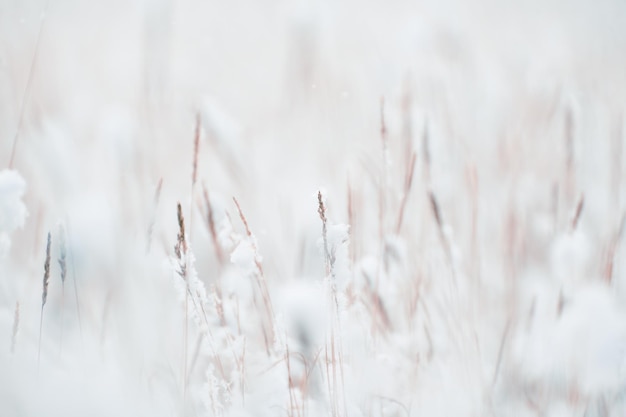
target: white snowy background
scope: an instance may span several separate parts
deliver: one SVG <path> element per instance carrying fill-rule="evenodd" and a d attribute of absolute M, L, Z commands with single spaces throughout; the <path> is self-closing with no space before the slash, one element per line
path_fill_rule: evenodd
<path fill-rule="evenodd" d="M 618 0 L 422 0 L 355 1 L 215 0 L 0 0 L 0 416 L 351 416 L 621 416 L 626 414 L 626 266 L 622 232 L 626 207 L 626 3 Z M 42 306 L 47 234 L 51 239 L 46 303 Z M 185 233 L 181 238 L 177 207 L 180 201 Z"/>

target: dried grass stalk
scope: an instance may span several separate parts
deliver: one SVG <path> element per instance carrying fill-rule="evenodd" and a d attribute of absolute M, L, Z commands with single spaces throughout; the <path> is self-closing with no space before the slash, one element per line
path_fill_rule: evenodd
<path fill-rule="evenodd" d="M 322 235 L 323 239 L 324 253 L 326 269 L 326 274 L 328 277 L 331 273 L 331 255 L 329 251 L 328 245 L 327 234 L 327 226 L 326 209 L 325 205 L 321 191 L 318 191 L 318 213 L 322 222 Z"/>
<path fill-rule="evenodd" d="M 46 255 L 44 266 L 43 286 L 42 297 L 42 310 L 46 303 L 48 294 L 49 279 L 50 273 L 50 262 L 51 240 L 51 233 L 49 232 L 47 236 Z"/>
<path fill-rule="evenodd" d="M 201 133 L 201 123 L 200 116 L 198 113 L 196 116 L 196 121 L 194 139 L 193 163 L 192 178 L 192 186 L 196 184 L 197 178 L 198 161 L 199 149 L 199 145 Z"/>
<path fill-rule="evenodd" d="M 254 261 L 257 272 L 255 275 L 257 285 L 261 294 L 269 323 L 267 324 L 268 330 L 263 325 L 263 335 L 265 340 L 266 352 L 269 356 L 269 342 L 273 337 L 273 324 L 275 321 L 275 316 L 271 299 L 260 258 L 256 241 L 251 231 L 247 220 L 237 199 L 233 197 L 239 216 L 245 228 L 247 237 L 254 253 Z"/>
<path fill-rule="evenodd" d="M 396 228 L 397 235 L 401 229 L 403 221 L 405 209 L 407 204 L 409 195 L 412 187 L 413 175 L 417 157 L 417 153 L 413 152 L 408 170 L 406 174 L 404 188 L 404 192 L 399 212 L 398 217 Z"/>
<path fill-rule="evenodd" d="M 225 257 L 220 243 L 218 237 L 215 222 L 214 214 L 212 205 L 210 201 L 209 194 L 206 185 L 203 181 L 203 195 L 206 207 L 207 213 L 207 224 L 215 250 L 218 261 L 220 266 L 223 266 L 225 262 Z"/>
<path fill-rule="evenodd" d="M 34 71 L 38 60 L 43 30 L 50 0 L 47 0 L 42 14 L 41 15 L 41 21 L 38 30 L 36 43 L 28 74 L 27 83 L 22 98 L 17 126 L 13 141 L 8 167 L 10 169 L 13 167 L 19 136 L 23 126 L 25 110 L 30 95 L 30 91 L 32 87 L 34 75 Z"/>
<path fill-rule="evenodd" d="M 14 353 L 16 344 L 18 329 L 19 331 L 20 313 L 20 305 L 18 300 L 15 305 L 14 318 L 12 332 L 11 353 Z"/>
<path fill-rule="evenodd" d="M 576 207 L 575 213 L 572 220 L 571 225 L 572 231 L 576 230 L 577 227 L 584 207 L 584 195 L 581 195 L 581 196 Z"/>
<path fill-rule="evenodd" d="M 621 218 L 619 226 L 617 230 L 611 240 L 609 246 L 604 269 L 604 279 L 607 284 L 611 284 L 613 276 L 614 269 L 615 255 L 618 251 L 622 236 L 624 232 L 624 228 L 626 227 L 626 213 L 624 213 Z"/>
<path fill-rule="evenodd" d="M 163 178 L 160 178 L 155 191 L 153 202 L 153 206 L 152 213 L 149 226 L 147 232 L 147 252 L 150 252 L 152 237 L 154 228 L 156 221 L 156 215 L 162 189 L 163 182 Z"/>
<path fill-rule="evenodd" d="M 59 255 L 58 262 L 60 269 L 60 275 L 62 287 L 61 310 L 60 349 L 62 352 L 63 336 L 64 309 L 65 301 L 64 303 L 65 295 L 65 282 L 67 274 L 66 245 L 64 225 L 61 222 L 59 225 Z"/>
<path fill-rule="evenodd" d="M 338 380 L 341 380 L 341 392 L 343 400 L 342 406 L 344 415 L 347 415 L 346 405 L 343 363 L 343 349 L 340 336 L 342 333 L 341 326 L 339 302 L 338 301 L 336 279 L 334 270 L 335 258 L 334 250 L 329 250 L 328 239 L 327 233 L 328 229 L 327 209 L 321 191 L 318 191 L 318 213 L 322 222 L 322 232 L 326 270 L 326 276 L 329 280 L 330 287 L 331 309 L 331 315 L 333 323 L 330 329 L 330 340 L 325 344 L 326 373 L 328 389 L 332 404 L 331 415 L 334 417 L 340 416 L 340 397 L 339 393 L 340 389 Z"/>
<path fill-rule="evenodd" d="M 185 254 L 187 254 L 187 245 L 185 233 L 185 223 L 180 202 L 177 202 L 177 218 L 179 227 L 179 231 L 177 237 L 177 242 L 174 248 L 175 253 L 177 258 L 182 261 Z M 187 275 L 183 269 L 181 276 L 185 277 Z"/>
<path fill-rule="evenodd" d="M 180 201 L 177 204 L 177 219 L 179 227 L 179 231 L 177 235 L 177 242 L 174 247 L 175 254 L 177 258 L 179 266 L 179 270 L 178 273 L 185 282 L 185 302 L 184 304 L 185 314 L 183 334 L 183 358 L 182 356 L 183 397 L 186 397 L 187 379 L 188 344 L 188 336 L 189 318 L 188 314 L 189 300 L 189 296 L 190 290 L 187 269 L 187 244 L 185 234 L 185 224 Z"/>
<path fill-rule="evenodd" d="M 424 179 L 427 184 L 430 180 L 431 161 L 430 140 L 430 134 L 429 129 L 428 120 L 426 120 L 423 128 L 422 137 L 422 156 L 423 154 Z"/>
<path fill-rule="evenodd" d="M 49 279 L 50 273 L 50 261 L 51 239 L 51 234 L 52 233 L 48 232 L 47 239 L 46 252 L 46 256 L 44 264 L 43 288 L 42 295 L 42 303 L 41 308 L 39 336 L 38 353 L 38 367 L 39 369 L 41 346 L 42 327 L 43 319 L 43 315 L 44 307 L 46 303 L 48 294 Z"/>

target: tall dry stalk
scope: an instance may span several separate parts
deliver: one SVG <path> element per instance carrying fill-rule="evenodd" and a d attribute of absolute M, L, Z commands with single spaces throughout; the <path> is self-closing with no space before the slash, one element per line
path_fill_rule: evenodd
<path fill-rule="evenodd" d="M 185 283 L 185 301 L 184 306 L 185 310 L 185 314 L 183 330 L 183 355 L 182 359 L 183 393 L 183 398 L 186 397 L 188 349 L 188 317 L 189 295 L 190 290 L 187 267 L 187 244 L 185 232 L 185 224 L 180 201 L 177 204 L 177 217 L 179 229 L 177 237 L 177 242 L 174 248 L 176 256 L 179 262 L 179 274 L 183 279 Z"/>
<path fill-rule="evenodd" d="M 615 255 L 619 248 L 626 225 L 626 211 L 622 216 L 618 227 L 611 239 L 609 245 L 606 256 L 606 260 L 604 265 L 604 269 L 603 273 L 605 282 L 608 284 L 612 283 L 614 269 Z"/>
<path fill-rule="evenodd" d="M 624 115 L 621 111 L 615 118 L 616 120 L 613 124 L 611 138 L 611 186 L 613 201 L 613 205 L 616 207 L 620 207 L 622 198 L 621 186 L 623 173 L 623 162 L 624 122 Z"/>
<path fill-rule="evenodd" d="M 156 221 L 156 216 L 159 202 L 162 189 L 163 182 L 163 178 L 161 177 L 158 183 L 154 194 L 152 214 L 151 217 L 147 232 L 147 246 L 146 251 L 150 253 L 153 232 Z"/>
<path fill-rule="evenodd" d="M 381 255 L 384 247 L 384 239 L 386 231 L 385 229 L 386 207 L 388 184 L 389 153 L 388 134 L 385 118 L 384 108 L 385 104 L 384 98 L 381 98 L 380 103 L 380 132 L 382 147 L 382 164 L 381 177 L 379 187 L 379 238 L 381 246 Z"/>
<path fill-rule="evenodd" d="M 353 192 L 350 181 L 348 179 L 347 188 L 347 200 L 348 222 L 351 231 L 351 235 L 354 236 L 356 224 L 355 219 L 354 201 Z M 355 242 L 353 239 L 349 247 L 350 269 L 354 271 L 354 266 L 356 262 L 356 254 L 357 252 Z"/>
<path fill-rule="evenodd" d="M 396 234 L 399 234 L 401 229 L 404 217 L 404 214 L 412 186 L 414 170 L 417 158 L 417 154 L 413 151 L 411 158 L 406 174 L 405 178 L 404 189 L 403 197 L 401 203 L 396 226 Z"/>
<path fill-rule="evenodd" d="M 324 255 L 325 261 L 326 275 L 330 277 L 331 271 L 331 255 L 328 247 L 327 232 L 327 224 L 326 209 L 325 205 L 321 191 L 318 191 L 318 213 L 320 218 L 322 222 L 322 232 Z"/>
<path fill-rule="evenodd" d="M 64 319 L 65 297 L 65 284 L 67 272 L 66 251 L 66 247 L 65 232 L 62 222 L 59 226 L 59 255 L 58 262 L 60 269 L 60 275 L 62 287 L 61 310 L 61 318 L 60 341 L 60 352 L 62 352 L 63 339 Z"/>
<path fill-rule="evenodd" d="M 422 147 L 423 169 L 423 178 L 426 185 L 430 184 L 431 170 L 431 161 L 430 140 L 429 127 L 428 123 L 428 119 L 425 119 L 422 135 Z"/>
<path fill-rule="evenodd" d="M 275 316 L 270 295 L 264 273 L 255 239 L 251 231 L 247 220 L 243 212 L 237 199 L 233 197 L 239 216 L 244 226 L 248 240 L 254 253 L 254 261 L 256 269 L 255 279 L 264 304 L 266 316 L 269 321 L 267 330 L 263 324 L 263 335 L 265 339 L 266 352 L 269 356 L 269 340 L 272 340 L 274 335 L 273 323 L 275 323 Z"/>
<path fill-rule="evenodd" d="M 209 230 L 216 254 L 217 259 L 220 267 L 223 267 L 225 263 L 225 257 L 220 243 L 218 237 L 215 222 L 213 207 L 210 201 L 208 190 L 205 183 L 203 181 L 203 196 L 207 212 L 206 222 L 207 220 L 207 226 Z"/>
<path fill-rule="evenodd" d="M 439 203 L 433 191 L 429 189 L 428 193 L 428 197 L 437 228 L 439 237 L 452 274 L 453 284 L 456 290 L 458 284 L 457 283 L 456 270 L 452 248 L 452 246 L 444 230 L 444 223 Z"/>
<path fill-rule="evenodd" d="M 71 267 L 74 292 L 76 304 L 77 315 L 81 340 L 81 344 L 85 342 L 83 340 L 82 323 L 78 293 L 78 287 L 76 274 L 76 270 L 74 258 L 74 253 L 72 250 L 69 254 L 69 258 Z M 66 236 L 65 237 L 66 243 L 66 247 L 73 248 L 71 237 L 72 237 L 69 219 L 66 218 L 65 227 Z"/>
<path fill-rule="evenodd" d="M 403 129 L 405 161 L 405 164 L 407 171 L 412 163 L 411 160 L 414 152 L 413 147 L 413 127 L 411 114 L 412 110 L 411 80 L 407 79 L 405 83 L 404 90 L 401 103 L 402 109 Z"/>
<path fill-rule="evenodd" d="M 19 329 L 20 315 L 20 306 L 19 301 L 16 301 L 16 303 L 14 313 L 14 318 L 12 332 L 11 351 L 12 355 L 15 351 L 15 349 L 17 338 L 17 334 Z"/>
<path fill-rule="evenodd" d="M 379 249 L 379 256 L 374 285 L 374 293 L 378 295 L 378 291 L 383 271 L 383 267 L 385 256 L 385 241 L 387 232 L 386 228 L 387 208 L 387 200 L 389 185 L 389 167 L 390 163 L 389 156 L 389 144 L 387 127 L 385 119 L 385 104 L 384 97 L 380 98 L 380 134 L 382 146 L 382 164 L 381 173 L 379 181 L 378 198 L 378 220 L 379 228 L 378 233 Z"/>
<path fill-rule="evenodd" d="M 434 192 L 430 191 L 429 190 L 428 195 L 430 204 L 432 211 L 436 224 L 438 233 L 443 247 L 449 262 L 451 266 L 453 261 L 452 252 L 451 248 L 445 234 L 444 229 L 444 225 L 442 216 L 440 206 Z"/>
<path fill-rule="evenodd" d="M 183 260 L 183 256 L 187 254 L 187 245 L 185 229 L 185 224 L 184 217 L 182 211 L 182 207 L 180 201 L 177 204 L 177 218 L 179 230 L 177 237 L 177 242 L 174 249 L 176 255 L 179 260 Z M 181 271 L 181 275 L 186 276 L 185 264 L 183 266 L 183 270 Z"/>
<path fill-rule="evenodd" d="M 198 169 L 199 148 L 200 144 L 201 130 L 201 121 L 200 116 L 198 113 L 196 116 L 194 134 L 193 154 L 192 169 L 191 201 L 189 209 L 189 213 L 188 236 L 190 242 L 192 241 L 193 227 L 193 214 L 194 212 L 193 207 L 193 203 L 195 196 L 195 191 L 197 179 Z"/>
<path fill-rule="evenodd" d="M 571 222 L 571 229 L 572 231 L 576 230 L 584 207 L 584 195 L 581 195 L 575 210 L 574 215 Z"/>
<path fill-rule="evenodd" d="M 343 401 L 343 414 L 347 416 L 347 405 L 345 395 L 345 383 L 343 367 L 343 352 L 341 340 L 341 329 L 340 312 L 337 293 L 336 277 L 334 268 L 336 259 L 334 249 L 329 249 L 328 236 L 328 221 L 326 213 L 327 209 L 321 191 L 318 191 L 318 212 L 322 225 L 322 237 L 323 241 L 326 275 L 330 285 L 331 311 L 331 329 L 330 342 L 326 343 L 325 350 L 327 381 L 330 396 L 332 403 L 332 416 L 336 417 L 340 415 L 340 410 L 339 385 L 338 378 L 341 380 Z M 330 367 L 332 370 L 332 384 L 331 381 L 331 372 Z M 329 355 L 329 344 L 330 344 L 330 358 Z"/>
<path fill-rule="evenodd" d="M 51 239 L 51 233 L 49 232 L 47 236 L 46 255 L 44 266 L 43 286 L 42 295 L 42 300 L 40 320 L 39 338 L 38 351 L 38 368 L 39 370 L 40 359 L 42 330 L 43 316 L 44 307 L 46 303 L 48 294 L 49 279 L 50 273 L 50 261 Z"/>
<path fill-rule="evenodd" d="M 480 274 L 479 250 L 478 235 L 478 209 L 479 205 L 478 184 L 478 175 L 476 165 L 472 164 L 467 165 L 466 172 L 466 177 L 471 207 L 471 225 L 469 242 L 470 247 L 468 252 L 471 254 L 470 269 L 470 274 L 476 284 L 478 281 Z"/>
<path fill-rule="evenodd" d="M 50 1 L 51 0 L 47 0 L 41 15 L 41 21 L 38 30 L 36 42 L 32 60 L 28 73 L 26 86 L 22 97 L 22 101 L 20 107 L 19 117 L 17 126 L 13 141 L 8 167 L 10 170 L 13 166 L 14 160 L 20 133 L 23 125 L 25 111 L 33 81 L 34 71 L 39 55 L 39 51 L 46 17 Z"/>
<path fill-rule="evenodd" d="M 197 178 L 198 163 L 199 147 L 201 132 L 201 123 L 200 116 L 198 113 L 196 116 L 196 120 L 194 136 L 193 164 L 192 175 L 192 185 L 195 185 Z"/>
<path fill-rule="evenodd" d="M 568 205 L 573 202 L 575 182 L 575 140 L 574 133 L 575 127 L 574 116 L 572 108 L 568 106 L 565 111 L 564 120 L 565 157 L 565 192 L 566 202 Z"/>
<path fill-rule="evenodd" d="M 194 287 L 195 293 L 192 293 L 192 289 L 190 283 L 190 278 L 195 279 L 195 271 L 193 265 L 190 261 L 192 255 L 187 240 L 187 230 L 181 204 L 177 202 L 177 218 L 179 229 L 177 237 L 177 242 L 174 247 L 175 256 L 178 263 L 178 267 L 177 274 L 184 280 L 185 290 L 185 316 L 183 330 L 183 356 L 182 361 L 183 393 L 183 397 L 186 398 L 189 370 L 188 366 L 189 324 L 189 308 L 192 307 L 197 317 L 206 327 L 203 331 L 207 337 L 212 354 L 215 359 L 218 370 L 225 381 L 226 375 L 223 364 L 214 347 L 214 339 L 210 329 L 210 325 L 206 311 L 204 307 L 204 299 L 198 290 L 197 286 L 194 282 Z"/>

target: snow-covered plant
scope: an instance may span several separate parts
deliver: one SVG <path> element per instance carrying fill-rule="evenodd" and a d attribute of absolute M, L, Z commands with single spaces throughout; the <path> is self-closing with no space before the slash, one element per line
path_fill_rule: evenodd
<path fill-rule="evenodd" d="M 199 1 L 77 2 L 21 0 L 0 2 L 0 164 L 0 262 L 0 416 L 187 417 L 626 416 L 626 132 L 626 8 L 618 1 L 537 2 L 449 1 L 419 2 L 205 2 Z"/>

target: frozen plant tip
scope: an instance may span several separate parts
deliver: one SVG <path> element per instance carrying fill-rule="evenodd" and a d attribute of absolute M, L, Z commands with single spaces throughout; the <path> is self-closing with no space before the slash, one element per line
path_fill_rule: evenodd
<path fill-rule="evenodd" d="M 322 233 L 324 249 L 324 253 L 326 268 L 326 274 L 329 275 L 331 271 L 331 263 L 330 254 L 328 249 L 327 228 L 326 207 L 323 198 L 322 192 L 318 190 L 318 213 L 322 222 Z"/>
<path fill-rule="evenodd" d="M 42 310 L 47 300 L 49 280 L 50 270 L 50 260 L 51 238 L 51 233 L 49 232 L 47 236 L 46 255 L 44 266 L 43 286 L 42 297 Z"/>

